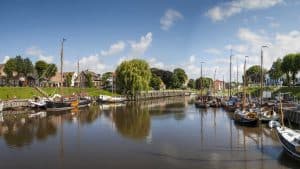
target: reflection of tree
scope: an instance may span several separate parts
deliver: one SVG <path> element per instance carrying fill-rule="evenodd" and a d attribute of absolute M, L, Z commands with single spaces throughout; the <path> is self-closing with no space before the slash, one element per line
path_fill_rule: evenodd
<path fill-rule="evenodd" d="M 33 125 L 29 125 L 18 123 L 9 123 L 8 125 L 7 123 L 8 131 L 3 135 L 6 143 L 9 145 L 17 147 L 22 147 L 29 144 L 33 141 L 34 135 L 33 131 L 34 127 Z"/>
<path fill-rule="evenodd" d="M 84 109 L 82 109 L 79 111 L 79 115 L 80 123 L 83 124 L 90 124 L 94 122 L 99 116 L 100 114 L 101 116 L 99 106 L 92 106 L 92 107 Z"/>
<path fill-rule="evenodd" d="M 124 136 L 133 139 L 143 139 L 147 137 L 149 133 L 150 129 L 150 117 L 149 113 L 147 109 L 142 109 L 139 105 L 135 104 L 131 105 L 129 105 L 124 108 L 123 113 L 122 111 L 116 112 L 114 114 L 114 119 L 118 132 Z"/>
<path fill-rule="evenodd" d="M 174 119 L 178 121 L 185 119 L 186 115 L 185 113 L 175 113 L 174 115 Z"/>
<path fill-rule="evenodd" d="M 55 135 L 57 130 L 56 126 L 48 119 L 46 118 L 42 119 L 37 120 L 39 121 L 37 125 L 37 129 L 35 135 L 38 140 L 45 140 L 51 135 Z"/>

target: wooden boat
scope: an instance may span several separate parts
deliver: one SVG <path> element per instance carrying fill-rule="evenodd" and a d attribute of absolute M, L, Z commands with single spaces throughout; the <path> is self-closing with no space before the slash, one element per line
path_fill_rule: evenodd
<path fill-rule="evenodd" d="M 116 96 L 100 95 L 98 99 L 99 102 L 102 103 L 120 103 L 125 102 L 126 99 L 124 97 Z"/>
<path fill-rule="evenodd" d="M 87 98 L 81 98 L 79 99 L 78 108 L 86 107 L 90 106 L 91 102 L 91 100 Z"/>
<path fill-rule="evenodd" d="M 236 110 L 234 114 L 233 118 L 235 122 L 241 125 L 248 126 L 256 126 L 258 122 L 258 118 L 256 113 L 254 112 L 247 111 L 243 110 Z"/>
<path fill-rule="evenodd" d="M 277 135 L 279 139 L 282 144 L 283 148 L 290 154 L 294 157 L 300 160 L 300 132 L 299 130 L 295 130 L 285 127 L 277 127 L 276 130 Z"/>
<path fill-rule="evenodd" d="M 213 100 L 209 103 L 210 107 L 216 108 L 221 107 L 221 105 L 217 100 Z"/>
<path fill-rule="evenodd" d="M 260 118 L 259 118 L 262 123 L 268 123 L 270 121 L 278 121 L 279 119 L 279 115 L 273 110 L 265 110 L 267 111 L 262 111 L 260 115 Z"/>
<path fill-rule="evenodd" d="M 49 99 L 45 98 L 37 98 L 39 97 L 35 98 L 34 100 L 30 100 L 29 102 L 29 106 L 32 108 L 45 109 L 46 109 L 46 101 Z"/>

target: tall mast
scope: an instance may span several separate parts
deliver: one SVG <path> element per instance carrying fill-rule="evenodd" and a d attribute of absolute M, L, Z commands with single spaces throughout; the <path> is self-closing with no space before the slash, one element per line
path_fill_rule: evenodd
<path fill-rule="evenodd" d="M 213 94 L 215 97 L 215 91 L 216 93 L 215 89 L 216 91 L 215 86 L 215 79 L 216 73 L 216 69 L 215 69 L 214 73 L 213 86 L 212 84 L 213 90 Z"/>
<path fill-rule="evenodd" d="M 203 79 L 202 72 L 202 64 L 205 62 L 201 61 L 203 62 L 200 62 L 201 66 L 200 80 L 200 96 L 202 97 L 202 91 L 203 83 L 202 85 L 203 80 L 202 77 Z M 202 99 L 203 98 L 201 98 L 201 99 Z"/>
<path fill-rule="evenodd" d="M 64 42 L 67 40 L 63 38 L 61 44 L 61 52 L 60 56 L 61 66 L 60 70 L 61 68 L 60 72 L 61 70 L 61 89 L 63 86 L 63 62 L 64 50 L 63 52 L 64 48 Z"/>
<path fill-rule="evenodd" d="M 260 93 L 260 108 L 262 105 L 263 91 L 263 78 L 264 80 L 263 73 L 263 48 L 267 48 L 269 46 L 264 45 L 266 46 L 261 46 L 261 65 L 260 76 L 261 74 L 260 83 L 260 88 L 261 86 Z"/>
<path fill-rule="evenodd" d="M 239 74 L 238 63 L 238 57 L 236 58 L 237 60 L 237 72 L 236 83 L 237 87 L 236 85 L 237 89 L 237 94 L 239 92 L 238 89 L 238 85 L 239 81 L 238 78 Z"/>
<path fill-rule="evenodd" d="M 230 61 L 230 72 L 229 85 L 229 95 L 231 98 L 232 93 L 231 92 L 231 82 L 232 68 L 232 50 L 231 48 Z"/>
<path fill-rule="evenodd" d="M 243 111 L 245 107 L 246 93 L 246 82 L 247 78 L 246 71 L 246 60 L 248 56 L 245 56 L 244 67 L 244 77 L 243 81 L 244 79 L 243 93 Z"/>

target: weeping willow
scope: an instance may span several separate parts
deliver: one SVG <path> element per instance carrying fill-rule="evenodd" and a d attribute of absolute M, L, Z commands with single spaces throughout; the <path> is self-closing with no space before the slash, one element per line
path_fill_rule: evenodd
<path fill-rule="evenodd" d="M 151 72 L 148 64 L 146 61 L 138 59 L 132 59 L 134 60 L 124 61 L 117 67 L 116 72 L 116 82 L 117 88 L 120 93 L 125 94 L 129 96 L 134 96 L 140 91 L 145 91 L 149 90 L 149 84 L 151 77 Z"/>

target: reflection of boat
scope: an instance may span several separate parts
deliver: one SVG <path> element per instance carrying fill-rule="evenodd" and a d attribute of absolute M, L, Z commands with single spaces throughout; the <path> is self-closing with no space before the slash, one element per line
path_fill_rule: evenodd
<path fill-rule="evenodd" d="M 282 144 L 284 149 L 292 155 L 298 159 L 300 159 L 300 131 L 298 130 L 293 130 L 289 128 L 285 127 L 277 127 L 276 130 L 276 132 L 280 141 Z"/>
<path fill-rule="evenodd" d="M 216 100 L 213 100 L 209 103 L 210 107 L 216 108 L 221 107 L 221 103 Z"/>
<path fill-rule="evenodd" d="M 124 97 L 118 96 L 112 96 L 104 95 L 100 95 L 99 98 L 99 102 L 104 103 L 117 103 L 124 102 L 126 99 Z"/>
<path fill-rule="evenodd" d="M 47 113 L 45 111 L 41 111 L 41 112 L 32 113 L 28 114 L 28 117 L 31 118 L 38 117 L 42 118 L 47 116 Z"/>
<path fill-rule="evenodd" d="M 250 126 L 256 126 L 258 121 L 258 118 L 256 113 L 248 111 L 242 110 L 236 110 L 234 114 L 233 118 L 235 122 L 241 124 L 241 125 Z"/>
<path fill-rule="evenodd" d="M 80 108 L 90 106 L 91 102 L 91 100 L 87 98 L 81 98 L 79 99 L 78 108 Z"/>
<path fill-rule="evenodd" d="M 1 100 L 0 102 L 0 111 L 2 111 L 4 106 L 4 104 Z"/>
<path fill-rule="evenodd" d="M 195 107 L 200 108 L 208 108 L 210 106 L 207 102 L 199 100 L 195 101 Z"/>

